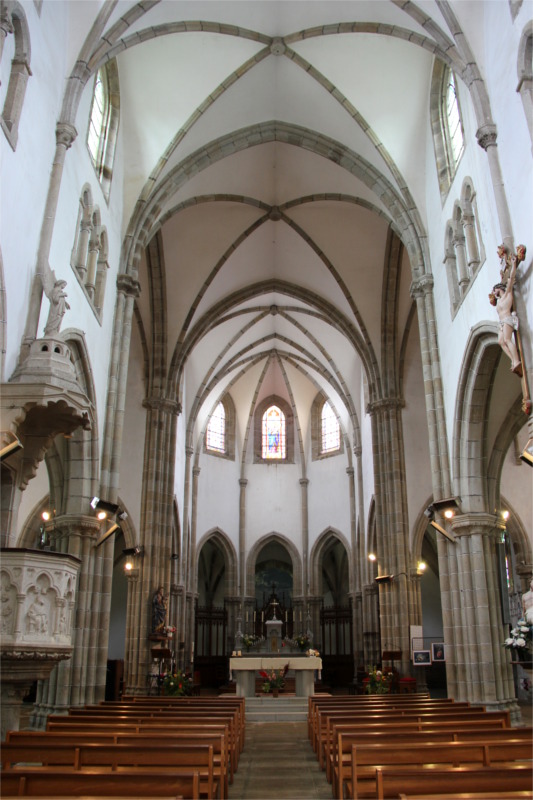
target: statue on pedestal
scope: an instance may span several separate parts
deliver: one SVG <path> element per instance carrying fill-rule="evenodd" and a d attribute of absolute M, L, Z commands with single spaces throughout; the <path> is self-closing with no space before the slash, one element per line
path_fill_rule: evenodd
<path fill-rule="evenodd" d="M 164 635 L 166 624 L 167 604 L 167 600 L 165 596 L 163 587 L 159 587 L 154 594 L 152 601 L 152 634 Z"/>

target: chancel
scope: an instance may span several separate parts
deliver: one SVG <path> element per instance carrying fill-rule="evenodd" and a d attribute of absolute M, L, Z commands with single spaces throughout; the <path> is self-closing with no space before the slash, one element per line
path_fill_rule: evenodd
<path fill-rule="evenodd" d="M 351 729 L 340 758 L 325 719 L 335 714 L 335 704 L 376 703 L 378 724 L 402 702 L 445 717 L 444 702 L 463 716 L 457 735 L 480 718 L 513 730 L 532 724 L 532 628 L 521 601 L 533 578 L 533 421 L 531 391 L 533 372 L 533 97 L 533 10 L 531 0 L 399 0 L 99 1 L 2 0 L 0 14 L 0 278 L 1 658 L 2 738 L 19 728 L 42 732 L 100 704 L 124 703 L 124 715 L 159 713 L 219 714 L 201 702 L 225 703 L 247 724 L 225 774 L 200 774 L 196 785 L 164 785 L 167 762 L 146 796 L 204 796 L 220 780 L 220 797 L 247 796 L 238 756 L 259 737 L 255 722 L 292 720 L 303 764 L 310 751 L 327 796 L 356 796 L 349 770 L 356 733 Z M 428 787 L 387 785 L 394 796 L 436 793 Z M 36 779 L 29 774 L 5 794 L 16 797 Z M 238 740 L 239 721 L 230 721 L 227 739 Z M 276 783 L 263 796 L 287 797 Z"/>

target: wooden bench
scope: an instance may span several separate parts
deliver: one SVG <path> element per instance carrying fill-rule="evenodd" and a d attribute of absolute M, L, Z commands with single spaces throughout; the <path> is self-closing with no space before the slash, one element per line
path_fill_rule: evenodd
<path fill-rule="evenodd" d="M 533 728 L 507 729 L 482 729 L 452 731 L 446 730 L 395 732 L 392 741 L 394 746 L 417 747 L 423 747 L 424 743 L 469 742 L 492 745 L 515 743 L 525 743 L 531 754 L 533 750 Z M 342 797 L 342 781 L 351 777 L 352 745 L 391 747 L 391 733 L 387 730 L 382 730 L 370 734 L 366 732 L 354 732 L 349 728 L 347 733 L 342 727 L 335 732 L 332 757 L 326 769 L 326 773 L 332 783 L 334 797 Z"/>
<path fill-rule="evenodd" d="M 390 725 L 410 722 L 419 726 L 430 724 L 450 722 L 458 727 L 464 723 L 481 721 L 490 717 L 490 722 L 502 725 L 502 727 L 510 727 L 510 719 L 508 711 L 489 712 L 473 709 L 459 709 L 454 712 L 448 710 L 444 711 L 410 712 L 398 713 L 394 710 L 382 710 L 377 714 L 358 714 L 350 713 L 346 714 L 338 713 L 323 715 L 319 720 L 315 750 L 317 754 L 321 768 L 325 769 L 325 761 L 331 749 L 332 737 L 332 728 L 334 724 L 370 725 L 373 723 L 381 725 L 385 722 Z"/>
<path fill-rule="evenodd" d="M 229 783 L 233 783 L 233 777 L 237 768 L 238 752 L 230 733 L 229 725 L 222 723 L 210 723 L 205 721 L 197 722 L 190 720 L 170 723 L 136 724 L 129 722 L 118 723 L 109 721 L 105 723 L 87 719 L 85 721 L 75 720 L 68 722 L 59 722 L 60 718 L 67 721 L 68 717 L 57 717 L 57 721 L 47 722 L 47 732 L 61 732 L 70 736 L 89 733 L 110 733 L 114 735 L 132 733 L 156 736 L 160 741 L 162 736 L 169 737 L 177 733 L 186 734 L 202 733 L 207 734 L 223 734 L 227 743 L 229 771 Z"/>
<path fill-rule="evenodd" d="M 139 747 L 150 748 L 161 746 L 162 739 L 160 735 L 126 732 L 118 733 L 107 730 L 103 731 L 70 732 L 53 731 L 8 731 L 3 749 L 10 745 L 25 746 L 40 750 L 43 757 L 48 749 L 62 746 L 77 747 L 87 744 L 100 744 L 110 748 L 117 744 L 132 744 Z M 230 769 L 227 732 L 212 733 L 184 731 L 180 733 L 165 733 L 163 744 L 179 750 L 188 745 L 210 745 L 213 749 L 214 777 L 221 783 L 221 797 L 227 799 Z M 5 748 L 2 756 L 10 753 Z M 48 760 L 46 763 L 57 763 Z"/>
<path fill-rule="evenodd" d="M 113 771 L 122 771 L 126 768 L 156 769 L 160 772 L 181 768 L 198 770 L 200 777 L 200 795 L 210 800 L 220 797 L 221 786 L 220 772 L 215 776 L 213 749 L 211 745 L 181 745 L 179 749 L 174 746 L 159 742 L 157 745 L 147 746 L 145 742 L 141 744 L 96 744 L 92 743 L 52 744 L 45 745 L 42 741 L 39 745 L 28 745 L 5 743 L 0 754 L 3 769 L 17 770 L 29 765 L 70 767 L 74 770 L 83 770 L 88 767 L 107 768 Z"/>
<path fill-rule="evenodd" d="M 533 791 L 507 791 L 503 790 L 498 792 L 486 792 L 480 793 L 476 792 L 456 793 L 451 794 L 417 795 L 400 793 L 399 800 L 533 800 Z"/>
<path fill-rule="evenodd" d="M 34 768 L 30 769 L 6 770 L 0 773 L 2 797 L 13 796 L 19 797 L 23 796 L 84 797 L 94 795 L 99 798 L 105 796 L 132 798 L 136 796 L 176 798 L 180 796 L 186 800 L 199 800 L 200 777 L 198 771 L 192 770 L 176 773 L 160 773 L 152 770 L 144 771 L 136 770 L 131 772 L 73 771 L 52 770 L 51 768 Z"/>
<path fill-rule="evenodd" d="M 351 783 L 356 780 L 357 796 L 364 790 L 369 790 L 375 781 L 375 768 L 404 767 L 426 769 L 428 765 L 465 766 L 510 766 L 520 762 L 528 763 L 532 753 L 532 741 L 498 741 L 491 744 L 482 742 L 416 742 L 411 744 L 390 742 L 386 744 L 352 744 L 350 762 L 347 769 L 342 773 L 335 787 L 337 797 L 350 796 L 348 788 L 345 793 L 343 789 Z"/>
<path fill-rule="evenodd" d="M 401 793 L 422 795 L 426 799 L 429 794 L 447 793 L 455 795 L 459 791 L 470 791 L 480 793 L 499 791 L 531 791 L 532 772 L 530 763 L 519 762 L 505 767 L 497 766 L 471 766 L 427 768 L 420 767 L 412 769 L 393 766 L 376 768 L 373 780 L 363 787 L 359 787 L 358 782 L 352 779 L 345 784 L 345 799 L 358 800 L 365 798 L 374 798 L 378 800 L 397 798 Z"/>

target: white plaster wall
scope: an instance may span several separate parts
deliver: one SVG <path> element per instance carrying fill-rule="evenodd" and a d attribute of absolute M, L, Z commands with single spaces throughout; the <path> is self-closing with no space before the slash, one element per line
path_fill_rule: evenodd
<path fill-rule="evenodd" d="M 261 538 L 273 532 L 284 535 L 294 543 L 297 548 L 301 550 L 301 488 L 299 482 L 301 471 L 297 465 L 258 464 L 250 466 L 246 475 L 248 482 L 246 493 L 246 548 L 248 553 L 251 546 Z"/>
<path fill-rule="evenodd" d="M 238 552 L 239 532 L 239 471 L 238 462 L 203 454 L 199 460 L 200 472 L 198 479 L 197 525 L 196 534 L 197 542 L 201 540 L 205 533 L 215 528 L 220 528 L 228 535 Z"/>
<path fill-rule="evenodd" d="M 309 511 L 308 516 L 309 540 L 310 551 L 317 539 L 325 529 L 330 527 L 342 533 L 348 542 L 351 541 L 350 518 L 350 478 L 346 472 L 348 466 L 347 455 L 343 454 L 316 461 L 309 461 L 308 474 L 309 481 L 308 494 Z"/>
<path fill-rule="evenodd" d="M 15 153 L 11 148 L 4 134 L 0 131 L 0 153 L 2 178 L 0 184 L 0 237 L 4 267 L 8 331 L 4 379 L 9 379 L 16 365 L 19 350 L 25 327 L 32 280 L 36 263 L 36 258 L 50 171 L 55 147 L 55 127 L 59 114 L 65 82 L 56 77 L 64 74 L 64 54 L 62 48 L 55 46 L 58 40 L 65 41 L 67 17 L 63 11 L 53 16 L 44 12 L 39 21 L 33 2 L 24 2 L 23 6 L 31 32 L 31 65 L 32 75 L 28 80 L 20 122 L 18 140 Z"/>

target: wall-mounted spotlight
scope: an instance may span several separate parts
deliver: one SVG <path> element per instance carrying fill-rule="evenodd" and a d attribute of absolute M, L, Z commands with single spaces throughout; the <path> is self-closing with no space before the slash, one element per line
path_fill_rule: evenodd
<path fill-rule="evenodd" d="M 179 558 L 179 554 L 177 553 L 172 553 L 170 557 L 171 560 L 178 560 Z"/>
<path fill-rule="evenodd" d="M 136 557 L 139 556 L 144 555 L 144 547 L 138 544 L 137 546 L 130 548 L 123 549 L 123 554 L 127 556 L 132 556 Z"/>
<path fill-rule="evenodd" d="M 372 552 L 368 554 L 368 560 L 372 562 L 376 561 L 377 559 L 376 555 Z"/>
<path fill-rule="evenodd" d="M 520 456 L 520 459 L 525 463 L 533 467 L 533 439 L 529 439 L 523 451 Z"/>
<path fill-rule="evenodd" d="M 12 455 L 24 447 L 16 435 L 11 432 L 7 431 L 1 431 L 1 437 L 3 438 L 7 436 L 12 439 L 0 449 L 0 462 Z"/>
<path fill-rule="evenodd" d="M 456 540 L 452 532 L 447 530 L 435 520 L 435 511 L 448 520 L 452 519 L 458 510 L 460 512 L 459 499 L 454 497 L 432 502 L 424 512 L 431 526 L 443 535 L 450 541 L 455 542 Z"/>
<path fill-rule="evenodd" d="M 109 537 L 118 532 L 121 532 L 121 529 L 118 523 L 114 523 L 97 541 L 95 544 L 95 547 L 98 547 L 106 541 Z"/>
<path fill-rule="evenodd" d="M 427 564 L 423 561 L 419 561 L 417 565 L 417 575 L 420 575 L 424 573 L 427 567 Z"/>
<path fill-rule="evenodd" d="M 376 583 L 380 584 L 382 583 L 384 584 L 393 582 L 392 581 L 394 576 L 392 575 L 381 575 L 383 576 L 378 576 L 374 579 Z"/>
<path fill-rule="evenodd" d="M 112 503 L 101 499 L 97 497 L 93 497 L 90 504 L 92 508 L 96 510 L 100 510 L 106 512 L 110 514 L 116 514 L 119 510 L 118 504 Z"/>

